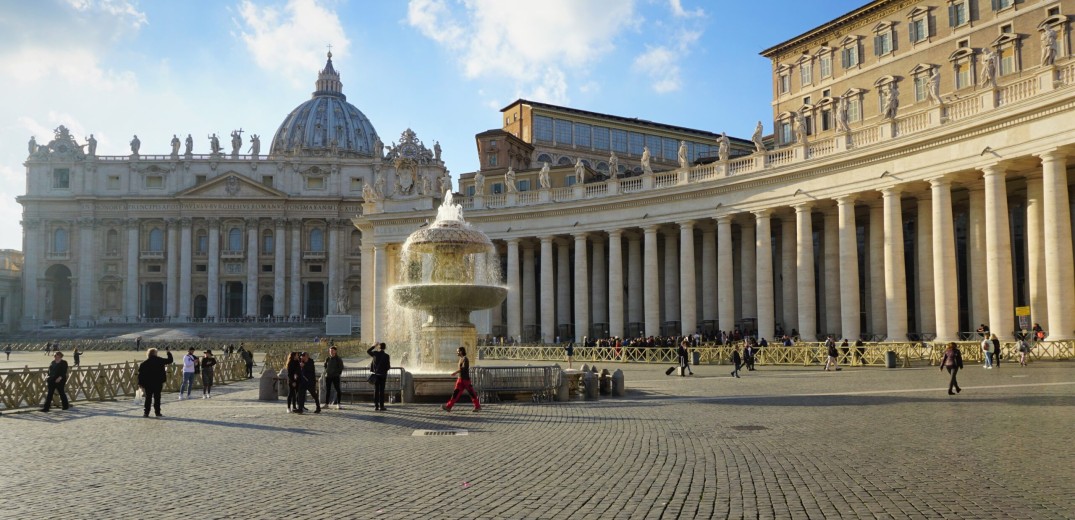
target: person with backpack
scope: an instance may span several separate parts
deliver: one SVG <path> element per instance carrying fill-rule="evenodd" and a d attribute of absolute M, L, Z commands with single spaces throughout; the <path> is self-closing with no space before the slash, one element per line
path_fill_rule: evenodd
<path fill-rule="evenodd" d="M 981 345 L 982 353 L 983 351 L 984 363 L 983 368 L 989 369 L 993 369 L 992 362 L 992 354 L 993 344 L 988 336 L 982 340 Z"/>
<path fill-rule="evenodd" d="M 1019 362 L 1021 366 L 1027 366 L 1026 360 L 1031 348 L 1025 337 L 1021 337 L 1018 342 L 1018 350 L 1020 354 Z"/>
<path fill-rule="evenodd" d="M 183 358 L 182 379 L 179 395 L 179 400 L 183 400 L 185 391 L 185 397 L 189 400 L 194 383 L 195 375 L 199 373 L 199 360 L 195 354 L 195 350 L 192 346 Z"/>
<path fill-rule="evenodd" d="M 963 368 L 963 362 L 961 353 L 955 342 L 950 342 L 944 352 L 940 365 L 941 370 L 947 370 L 951 376 L 948 391 L 949 396 L 962 391 L 958 384 L 956 377 L 958 370 Z"/>

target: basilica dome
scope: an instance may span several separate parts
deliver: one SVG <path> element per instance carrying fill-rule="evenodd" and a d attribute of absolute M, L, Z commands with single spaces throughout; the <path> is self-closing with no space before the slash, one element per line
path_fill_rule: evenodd
<path fill-rule="evenodd" d="M 320 71 L 312 98 L 295 108 L 285 119 L 276 132 L 271 145 L 270 155 L 372 157 L 381 155 L 381 141 L 369 120 L 357 107 L 347 102 L 342 90 L 339 73 L 334 70 L 331 51 L 324 69 Z"/>

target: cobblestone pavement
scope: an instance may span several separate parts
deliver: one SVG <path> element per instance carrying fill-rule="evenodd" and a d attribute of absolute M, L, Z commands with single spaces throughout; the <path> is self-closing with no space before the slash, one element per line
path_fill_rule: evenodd
<path fill-rule="evenodd" d="M 214 400 L 177 401 L 175 394 L 166 396 L 162 419 L 145 418 L 131 402 L 78 403 L 69 411 L 5 413 L 0 419 L 1 473 L 0 517 L 9 518 L 1017 518 L 1069 518 L 1075 516 L 1075 497 L 1069 488 L 1075 473 L 1071 444 L 1075 415 L 1075 362 L 1038 362 L 1027 368 L 1005 363 L 998 371 L 969 366 L 960 374 L 962 394 L 946 395 L 947 376 L 935 368 L 905 369 L 853 368 L 827 373 L 817 368 L 761 368 L 733 380 L 726 366 L 698 366 L 695 377 L 665 377 L 662 366 L 608 365 L 625 371 L 629 396 L 589 402 L 488 404 L 476 415 L 464 401 L 449 415 L 434 404 L 389 405 L 388 412 L 374 412 L 368 403 L 316 414 L 287 415 L 284 403 L 257 402 L 256 380 L 220 387 Z M 466 430 L 466 435 L 414 436 L 416 430 Z"/>

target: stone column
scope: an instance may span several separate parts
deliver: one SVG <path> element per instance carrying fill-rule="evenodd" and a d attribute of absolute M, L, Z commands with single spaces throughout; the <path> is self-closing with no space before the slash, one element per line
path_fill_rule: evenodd
<path fill-rule="evenodd" d="M 544 235 L 540 240 L 541 256 L 541 271 L 540 275 L 541 291 L 541 303 L 540 307 L 541 319 L 541 341 L 546 342 L 552 342 L 556 335 L 556 319 L 553 247 L 553 237 Z"/>
<path fill-rule="evenodd" d="M 255 217 L 245 218 L 247 232 L 246 267 L 245 316 L 257 316 L 258 312 L 258 246 L 259 219 Z"/>
<path fill-rule="evenodd" d="M 502 328 L 504 331 L 501 335 L 506 335 L 506 321 L 504 315 L 506 305 L 506 300 L 503 305 L 498 305 L 490 309 L 490 327 L 491 331 L 496 327 Z M 499 246 L 494 242 L 494 246 L 491 250 L 487 252 L 487 266 L 495 266 L 496 272 L 503 274 L 507 270 L 501 266 Z"/>
<path fill-rule="evenodd" d="M 384 325 L 385 323 L 385 312 L 388 299 L 387 295 L 388 281 L 388 266 L 387 253 L 385 244 L 378 244 L 374 243 L 374 300 L 375 304 L 373 330 L 371 335 L 378 341 L 382 340 L 385 333 Z"/>
<path fill-rule="evenodd" d="M 759 339 L 773 340 L 775 335 L 775 320 L 772 245 L 771 220 L 771 210 L 767 209 L 754 212 L 756 225 L 755 241 L 756 257 L 757 330 Z M 745 292 L 750 288 L 745 288 Z"/>
<path fill-rule="evenodd" d="M 697 330 L 696 270 L 695 266 L 694 221 L 689 220 L 680 223 L 679 279 L 680 285 L 679 303 L 681 328 L 681 335 L 693 335 Z"/>
<path fill-rule="evenodd" d="M 220 283 L 219 279 L 220 269 L 220 219 L 214 217 L 207 219 L 208 227 L 208 231 L 207 300 L 207 317 L 214 320 L 220 318 Z"/>
<path fill-rule="evenodd" d="M 812 205 L 808 203 L 802 203 L 794 206 L 796 215 L 797 271 L 796 279 L 798 284 L 797 298 L 799 329 L 799 334 L 802 341 L 813 342 L 817 340 L 816 321 L 816 306 L 814 262 L 814 247 L 812 223 Z"/>
<path fill-rule="evenodd" d="M 906 286 L 902 224 L 902 210 L 900 196 L 901 192 L 898 187 L 893 186 L 882 189 L 884 216 L 885 243 L 884 247 L 885 269 L 886 316 L 887 324 L 887 341 L 905 341 L 907 337 L 907 323 Z"/>
<path fill-rule="evenodd" d="M 166 275 L 167 279 L 166 286 L 166 310 L 165 315 L 168 320 L 178 315 L 178 306 L 179 302 L 178 293 L 179 279 L 178 281 L 179 255 L 179 226 L 178 219 L 169 217 L 166 221 L 167 225 L 167 240 Z"/>
<path fill-rule="evenodd" d="M 610 328 L 608 324 L 608 278 L 605 254 L 605 243 L 601 237 L 595 237 L 591 244 L 592 253 L 591 302 L 591 315 L 593 323 L 602 323 L 606 324 L 601 333 L 607 332 Z"/>
<path fill-rule="evenodd" d="M 855 211 L 855 199 L 853 195 L 837 198 L 839 238 L 839 249 L 840 313 L 841 321 L 840 326 L 841 336 L 852 343 L 861 337 L 859 278 L 859 270 L 856 220 Z"/>
<path fill-rule="evenodd" d="M 289 307 L 291 316 L 301 316 L 305 315 L 302 305 L 302 281 L 301 272 L 302 248 L 302 219 L 296 218 L 290 220 L 291 228 L 291 253 L 289 271 L 289 280 L 290 284 L 289 293 Z M 372 282 L 375 276 L 372 268 L 374 264 L 374 250 L 372 246 L 372 236 L 369 240 L 363 234 L 363 262 L 371 262 L 369 276 L 363 279 L 364 283 Z M 372 283 L 370 283 L 371 292 L 364 303 L 372 302 L 375 296 Z M 375 328 L 375 324 L 371 323 L 371 334 Z M 369 241 L 370 250 L 365 249 Z M 363 336 L 366 337 L 366 332 L 363 328 Z M 363 309 L 369 306 L 364 304 Z M 373 338 L 367 341 L 372 342 Z"/>
<path fill-rule="evenodd" d="M 674 229 L 664 229 L 664 260 L 662 281 L 664 301 L 663 313 L 661 323 L 680 320 L 680 291 L 678 247 L 677 235 Z"/>
<path fill-rule="evenodd" d="M 89 323 L 97 317 L 97 308 L 96 295 L 100 289 L 97 285 L 97 277 L 95 260 L 100 253 L 96 248 L 95 234 L 96 220 L 90 217 L 83 217 L 78 220 L 79 228 L 78 291 L 78 309 L 72 309 L 71 314 L 75 316 L 78 322 Z"/>
<path fill-rule="evenodd" d="M 930 195 L 928 192 L 917 196 L 917 212 L 916 241 L 917 247 L 916 270 L 918 319 L 919 332 L 936 332 L 936 322 L 933 269 L 933 215 Z"/>
<path fill-rule="evenodd" d="M 834 333 L 842 324 L 842 308 L 840 300 L 841 283 L 839 237 L 839 221 L 837 212 L 835 208 L 829 207 L 823 213 L 823 252 L 822 257 L 823 277 L 824 333 Z"/>
<path fill-rule="evenodd" d="M 126 276 L 125 284 L 124 313 L 129 320 L 136 320 L 140 314 L 139 295 L 140 284 L 139 269 L 139 258 L 140 254 L 139 247 L 139 234 L 140 220 L 133 218 L 126 219 L 127 233 Z M 27 268 L 31 262 L 27 261 Z"/>
<path fill-rule="evenodd" d="M 884 283 L 885 278 L 884 271 L 884 245 L 885 241 L 884 230 L 884 216 L 883 205 L 878 201 L 874 201 L 869 204 L 869 243 L 868 254 L 870 299 L 869 303 L 870 333 L 878 335 L 883 334 L 887 329 L 887 322 L 886 299 Z"/>
<path fill-rule="evenodd" d="M 979 324 L 988 324 L 992 330 L 993 325 L 989 323 L 988 308 L 986 253 L 986 234 L 984 189 L 982 185 L 978 184 L 968 187 L 969 205 L 968 234 L 968 266 L 970 282 L 968 289 L 971 329 L 976 329 Z"/>
<path fill-rule="evenodd" d="M 339 233 L 339 224 L 338 219 L 327 219 L 328 233 L 327 261 L 328 275 L 328 283 L 326 288 L 329 304 L 329 308 L 327 314 L 339 314 L 335 301 L 338 293 L 342 285 L 340 279 L 338 271 L 339 267 L 339 246 L 340 242 Z"/>
<path fill-rule="evenodd" d="M 933 273 L 936 320 L 937 342 L 958 341 L 958 294 L 954 224 L 950 181 L 943 177 L 930 179 L 932 199 L 933 248 Z"/>
<path fill-rule="evenodd" d="M 273 267 L 274 279 L 273 315 L 277 317 L 285 316 L 286 312 L 286 285 L 285 281 L 286 263 L 286 219 L 280 218 L 275 218 L 274 221 L 274 263 Z M 297 250 L 294 254 L 298 254 Z"/>
<path fill-rule="evenodd" d="M 587 233 L 576 233 L 574 237 L 575 250 L 574 261 L 574 307 L 575 341 L 580 342 L 590 335 L 589 292 L 588 276 L 589 272 L 587 258 Z"/>
<path fill-rule="evenodd" d="M 660 336 L 660 299 L 657 295 L 659 290 L 657 246 L 657 238 L 658 226 L 650 225 L 644 228 L 643 290 L 643 294 L 651 296 L 644 297 L 644 310 L 645 318 L 644 335 Z"/>
<path fill-rule="evenodd" d="M 370 236 L 372 233 L 363 229 L 361 246 L 362 250 L 360 261 L 361 287 L 360 291 L 363 302 L 361 306 L 361 336 L 363 344 L 370 344 L 377 340 L 375 333 L 375 305 L 369 304 L 375 300 L 375 250 Z M 302 254 L 299 250 L 293 249 L 292 258 L 294 259 Z M 291 300 L 295 301 L 293 294 Z"/>
<path fill-rule="evenodd" d="M 519 238 L 510 238 L 506 240 L 507 246 L 507 284 L 508 288 L 507 303 L 507 323 L 506 336 L 518 340 L 521 335 L 521 309 L 519 259 Z"/>
<path fill-rule="evenodd" d="M 754 290 L 757 283 L 756 262 L 756 235 L 754 222 L 748 216 L 748 221 L 743 223 L 739 226 L 740 234 L 740 299 L 741 307 L 739 311 L 739 317 L 744 318 L 751 317 L 757 319 L 757 296 Z"/>
<path fill-rule="evenodd" d="M 702 266 L 701 270 L 702 276 L 702 320 L 712 322 L 717 321 L 717 294 L 716 269 L 717 265 L 716 232 L 713 228 L 707 227 L 702 229 Z"/>
<path fill-rule="evenodd" d="M 39 317 L 43 318 L 42 310 L 38 308 L 39 302 L 38 294 L 39 288 L 38 279 L 40 275 L 39 267 L 45 264 L 45 251 L 47 242 L 42 236 L 43 223 L 38 219 L 25 219 L 21 222 L 24 234 L 22 243 L 24 255 L 24 263 L 22 272 L 23 300 L 22 321 L 26 330 L 40 326 Z M 128 299 L 130 293 L 129 286 L 134 283 L 137 292 L 137 276 L 131 278 L 128 274 Z M 128 238 L 128 267 L 130 264 L 130 238 Z M 130 309 L 129 300 L 126 308 Z M 130 219 L 127 226 L 131 226 Z"/>
<path fill-rule="evenodd" d="M 189 321 L 192 307 L 191 303 L 192 291 L 192 219 L 188 217 L 179 218 L 180 230 L 179 301 L 178 314 L 180 321 Z"/>
<path fill-rule="evenodd" d="M 1072 296 L 1075 292 L 1075 274 L 1072 269 L 1073 259 L 1070 213 L 1066 164 L 1066 155 L 1058 150 L 1054 150 L 1038 155 L 1042 159 L 1044 195 L 1043 199 L 1045 263 L 1048 316 L 1048 340 L 1072 339 L 1075 329 L 1075 300 Z"/>
<path fill-rule="evenodd" d="M 571 295 L 570 276 L 571 272 L 570 261 L 570 244 L 563 240 L 557 242 L 557 301 L 556 305 L 557 315 L 557 334 L 560 334 L 560 325 L 572 324 L 572 314 Z M 565 337 L 561 337 L 561 341 L 569 341 L 573 338 Z"/>
<path fill-rule="evenodd" d="M 474 325 L 478 337 L 487 337 L 491 335 L 491 320 L 492 314 L 491 309 L 483 309 L 470 312 L 470 321 Z M 488 254 L 476 254 L 473 256 L 474 268 L 473 267 L 475 283 L 494 283 L 500 284 L 500 280 L 490 282 L 488 272 L 489 258 Z M 423 277 L 427 275 L 424 269 L 429 262 L 423 262 Z"/>
<path fill-rule="evenodd" d="M 1014 340 L 1014 300 L 1012 274 L 1012 262 L 1009 217 L 1004 168 L 998 165 L 983 167 L 985 190 L 986 235 L 987 253 L 987 270 L 990 326 L 991 332 L 1004 342 Z"/>
<path fill-rule="evenodd" d="M 732 219 L 731 215 L 722 215 L 717 217 L 717 280 L 718 302 L 718 329 L 729 333 L 735 329 L 734 281 L 733 248 L 731 225 Z"/>
<path fill-rule="evenodd" d="M 521 322 L 523 331 L 531 330 L 536 323 L 536 282 L 535 251 L 532 243 L 528 242 L 522 246 L 522 317 Z"/>
<path fill-rule="evenodd" d="M 1045 250 L 1044 245 L 1043 180 L 1041 175 L 1035 174 L 1026 179 L 1027 193 L 1027 208 L 1026 225 L 1028 262 L 1028 274 L 1029 296 L 1031 311 L 1031 321 L 1040 325 L 1044 330 L 1049 331 L 1047 295 Z"/>
<path fill-rule="evenodd" d="M 609 257 L 608 280 L 609 333 L 611 336 L 623 338 L 625 334 L 624 322 L 623 281 L 622 236 L 622 231 L 618 229 L 609 230 L 609 246 L 608 251 Z"/>
<path fill-rule="evenodd" d="M 782 278 L 781 295 L 783 314 L 783 328 L 786 334 L 790 334 L 792 328 L 799 329 L 799 316 L 798 311 L 796 253 L 797 243 L 795 218 L 793 214 L 791 217 L 783 217 L 781 224 L 781 274 Z"/>
<path fill-rule="evenodd" d="M 628 238 L 628 323 L 644 323 L 643 293 L 642 250 L 642 241 L 637 234 L 632 233 Z"/>

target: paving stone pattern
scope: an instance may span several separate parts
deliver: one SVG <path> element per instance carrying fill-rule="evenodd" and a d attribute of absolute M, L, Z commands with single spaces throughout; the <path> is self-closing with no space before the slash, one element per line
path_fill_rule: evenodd
<path fill-rule="evenodd" d="M 464 399 L 449 415 L 434 404 L 389 405 L 389 412 L 374 412 L 369 404 L 315 414 L 286 414 L 284 403 L 257 402 L 256 380 L 218 387 L 214 399 L 182 401 L 166 394 L 162 419 L 144 418 L 132 402 L 78 403 L 69 411 L 5 413 L 0 419 L 1 473 L 0 518 L 551 518 L 1075 518 L 1071 437 L 1075 421 L 1075 362 L 1041 362 L 1024 369 L 1010 363 L 995 371 L 969 366 L 961 373 L 962 395 L 946 395 L 947 376 L 936 369 L 849 368 L 837 373 L 813 368 L 761 368 L 735 380 L 720 366 L 697 366 L 695 377 L 665 377 L 661 366 L 607 365 L 625 370 L 629 396 L 589 402 L 488 404 L 476 415 Z M 421 430 L 466 429 L 469 435 L 412 436 Z"/>

